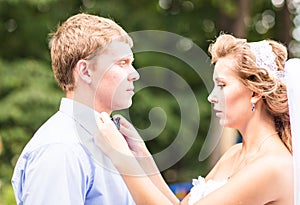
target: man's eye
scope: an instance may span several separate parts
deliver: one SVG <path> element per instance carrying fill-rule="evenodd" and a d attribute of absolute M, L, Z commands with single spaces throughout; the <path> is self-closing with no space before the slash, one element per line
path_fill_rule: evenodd
<path fill-rule="evenodd" d="M 128 60 L 121 60 L 120 62 L 119 60 L 119 65 L 122 66 L 126 66 L 130 64 L 130 61 Z"/>
<path fill-rule="evenodd" d="M 127 62 L 125 61 L 127 60 L 123 60 L 118 63 L 122 66 L 126 65 Z"/>

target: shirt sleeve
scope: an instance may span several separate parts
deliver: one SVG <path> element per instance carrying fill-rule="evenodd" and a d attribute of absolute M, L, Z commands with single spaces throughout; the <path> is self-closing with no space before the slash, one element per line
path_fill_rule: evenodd
<path fill-rule="evenodd" d="M 81 150 L 77 147 L 64 144 L 52 144 L 50 145 L 46 145 L 38 150 L 29 154 L 25 158 L 26 162 L 24 168 L 21 178 L 21 193 L 20 195 L 23 205 L 41 205 L 39 204 L 48 205 L 80 205 L 84 204 L 86 193 L 90 186 L 91 172 L 85 164 L 86 160 L 82 159 L 80 154 Z"/>

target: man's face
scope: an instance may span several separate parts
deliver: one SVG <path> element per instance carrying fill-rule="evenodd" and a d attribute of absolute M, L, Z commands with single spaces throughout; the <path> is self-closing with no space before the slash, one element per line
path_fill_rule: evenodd
<path fill-rule="evenodd" d="M 129 45 L 127 43 L 116 41 L 110 44 L 105 50 L 99 53 L 93 60 L 93 72 L 91 86 L 95 93 L 94 100 L 94 109 L 100 112 L 104 111 L 110 113 L 115 110 L 125 109 L 131 106 L 132 102 L 132 97 L 134 94 L 134 87 L 133 82 L 139 79 L 139 75 L 135 68 L 134 68 L 132 64 L 134 59 L 132 51 Z"/>

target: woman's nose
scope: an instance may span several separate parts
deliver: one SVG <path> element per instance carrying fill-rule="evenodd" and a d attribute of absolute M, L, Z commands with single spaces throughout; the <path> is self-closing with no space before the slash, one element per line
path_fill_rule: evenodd
<path fill-rule="evenodd" d="M 217 103 L 217 99 L 216 96 L 215 96 L 213 91 L 209 94 L 208 98 L 207 98 L 210 103 Z"/>

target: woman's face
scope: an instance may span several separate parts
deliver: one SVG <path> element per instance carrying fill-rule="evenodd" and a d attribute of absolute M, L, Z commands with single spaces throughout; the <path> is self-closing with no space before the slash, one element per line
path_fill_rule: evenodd
<path fill-rule="evenodd" d="M 220 124 L 223 126 L 230 127 L 238 129 L 242 126 L 247 122 L 251 113 L 251 99 L 253 92 L 249 89 L 241 82 L 236 73 L 234 73 L 233 69 L 236 65 L 234 57 L 225 57 L 219 59 L 215 65 L 214 74 L 213 73 L 214 88 L 207 99 L 213 104 L 213 108 L 216 113 L 216 115 L 220 120 Z"/>

